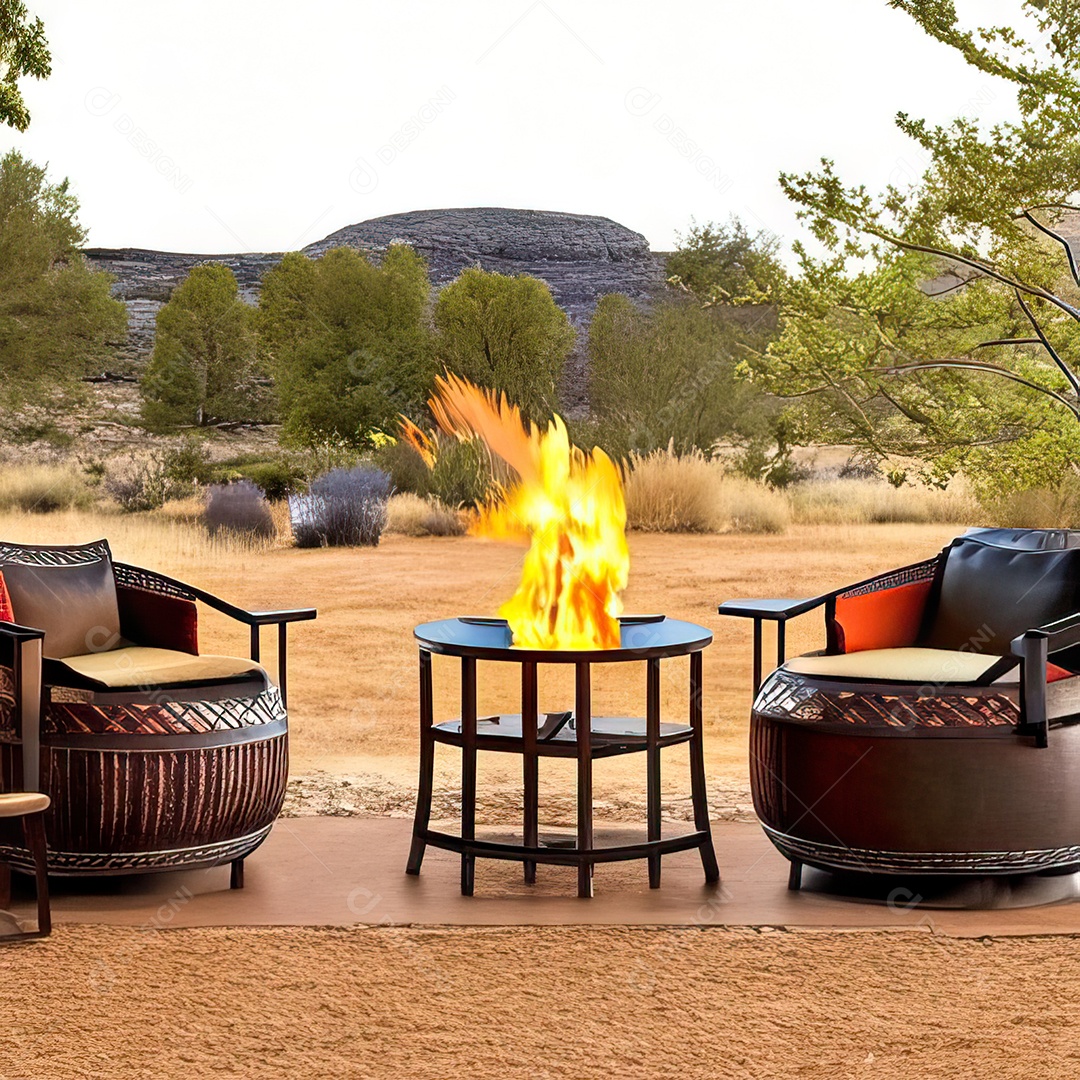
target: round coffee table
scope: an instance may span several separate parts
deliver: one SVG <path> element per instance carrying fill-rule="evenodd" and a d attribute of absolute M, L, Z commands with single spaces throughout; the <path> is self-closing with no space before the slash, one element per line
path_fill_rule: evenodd
<path fill-rule="evenodd" d="M 461 617 L 417 626 L 420 664 L 420 760 L 418 797 L 407 874 L 418 875 L 427 844 L 461 855 L 461 894 L 473 894 L 476 857 L 522 861 L 526 883 L 534 883 L 537 863 L 578 866 L 578 896 L 591 897 L 593 866 L 597 863 L 641 858 L 648 859 L 650 888 L 660 887 L 661 855 L 698 848 L 708 883 L 720 880 L 708 815 L 702 740 L 702 652 L 712 641 L 711 632 L 701 626 L 656 615 L 622 618 L 620 647 L 594 650 L 548 650 L 517 648 L 505 620 Z M 643 751 L 647 759 L 647 840 L 635 844 L 594 847 L 592 760 Z M 477 752 L 481 750 L 521 754 L 523 759 L 523 839 L 521 845 L 477 839 L 475 829 Z M 577 835 L 574 847 L 547 847 L 540 843 L 538 831 L 538 762 L 541 757 L 577 758 Z M 594 663 L 645 663 L 647 669 L 646 706 L 644 718 L 594 717 L 591 703 L 591 676 Z M 662 838 L 660 798 L 661 750 L 688 742 L 695 829 L 686 835 Z M 435 744 L 458 746 L 462 753 L 461 835 L 430 829 Z M 521 671 L 521 712 L 480 719 L 477 714 L 477 660 L 519 664 Z M 690 655 L 688 723 L 663 723 L 660 716 L 660 665 L 663 658 Z M 573 712 L 538 715 L 538 666 L 545 664 L 575 665 L 575 699 Z M 433 653 L 461 659 L 461 717 L 435 723 L 432 665 Z"/>

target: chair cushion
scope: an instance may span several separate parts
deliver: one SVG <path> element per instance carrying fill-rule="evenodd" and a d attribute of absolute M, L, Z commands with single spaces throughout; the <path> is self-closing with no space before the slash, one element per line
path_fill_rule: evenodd
<path fill-rule="evenodd" d="M 111 560 L 104 558 L 93 562 L 70 565 L 28 565 L 6 562 L 2 569 L 15 622 L 45 631 L 42 654 L 49 659 L 115 648 L 120 640 L 120 623 L 115 581 Z"/>
<path fill-rule="evenodd" d="M 118 585 L 117 594 L 122 636 L 128 642 L 198 655 L 198 619 L 195 602 L 137 587 Z"/>
<path fill-rule="evenodd" d="M 1002 656 L 1009 654 L 1011 639 L 1029 630 L 1080 611 L 1080 549 L 1038 550 L 1000 547 L 970 538 L 958 538 L 946 551 L 936 601 L 928 605 L 928 624 L 919 643 L 940 650 L 973 649 Z M 1059 662 L 1071 668 L 1071 662 L 1059 658 Z"/>
<path fill-rule="evenodd" d="M 128 646 L 105 652 L 69 656 L 61 659 L 60 664 L 84 679 L 108 689 L 140 689 L 188 686 L 221 682 L 265 674 L 259 663 L 248 659 L 215 655 L 193 655 L 181 651 L 138 646 Z"/>
<path fill-rule="evenodd" d="M 849 597 L 837 596 L 832 630 L 837 651 L 849 653 L 866 650 L 886 649 L 913 645 L 918 638 L 926 604 L 933 582 L 929 579 Z"/>
<path fill-rule="evenodd" d="M 785 665 L 789 670 L 805 675 L 856 680 L 864 682 L 912 682 L 931 686 L 961 683 L 977 684 L 991 681 L 1005 669 L 1015 667 L 1017 660 L 973 652 L 910 647 L 904 648 L 869 650 L 837 655 L 808 655 L 789 659 Z"/>

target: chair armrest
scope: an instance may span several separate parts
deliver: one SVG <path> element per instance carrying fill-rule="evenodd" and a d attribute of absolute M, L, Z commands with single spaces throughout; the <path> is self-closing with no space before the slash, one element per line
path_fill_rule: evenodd
<path fill-rule="evenodd" d="M 40 786 L 40 732 L 42 693 L 42 654 L 45 631 L 13 623 L 0 623 L 0 637 L 9 640 L 12 645 L 12 659 L 14 715 L 22 750 L 22 774 L 21 787 L 28 791 L 38 791 Z"/>
<path fill-rule="evenodd" d="M 0 622 L 0 635 L 11 639 L 17 644 L 25 641 L 44 638 L 46 631 L 8 622 Z"/>
<path fill-rule="evenodd" d="M 718 610 L 721 615 L 754 619 L 753 694 L 757 693 L 762 681 L 762 624 L 766 619 L 776 622 L 777 652 L 777 667 L 786 660 L 786 621 L 821 605 L 834 603 L 835 592 L 817 597 L 800 599 L 745 599 L 726 601 L 720 604 Z"/>
<path fill-rule="evenodd" d="M 1048 721 L 1046 696 L 1048 656 L 1080 643 L 1080 613 L 1029 630 L 1013 639 L 1010 646 L 1012 654 L 1019 657 L 1021 679 L 1020 702 L 1021 716 L 1017 734 L 1034 736 L 1036 747 L 1045 748 L 1048 744 Z"/>
<path fill-rule="evenodd" d="M 796 599 L 743 599 L 726 601 L 720 604 L 718 610 L 720 614 L 729 616 L 782 621 L 807 612 L 825 603 L 836 594 L 832 593 L 812 598 Z"/>
<path fill-rule="evenodd" d="M 1080 614 L 1075 614 L 1040 627 L 1032 628 L 1011 641 L 1011 650 L 1013 654 L 1022 656 L 1026 640 L 1034 638 L 1046 639 L 1048 653 L 1057 652 L 1080 643 Z"/>

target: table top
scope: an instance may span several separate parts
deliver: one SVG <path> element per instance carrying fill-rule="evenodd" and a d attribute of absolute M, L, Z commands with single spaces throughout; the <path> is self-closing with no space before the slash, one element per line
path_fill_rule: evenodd
<path fill-rule="evenodd" d="M 702 626 L 658 615 L 631 616 L 621 617 L 621 645 L 617 648 L 586 650 L 554 650 L 521 648 L 513 645 L 511 632 L 505 620 L 477 617 L 463 617 L 421 624 L 414 631 L 421 648 L 438 654 L 516 662 L 530 661 L 542 663 L 607 663 L 673 657 L 701 651 L 712 642 L 712 633 Z"/>

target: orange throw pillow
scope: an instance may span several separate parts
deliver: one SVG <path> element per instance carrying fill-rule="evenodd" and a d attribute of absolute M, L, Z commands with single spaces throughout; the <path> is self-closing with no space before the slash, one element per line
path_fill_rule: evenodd
<path fill-rule="evenodd" d="M 933 582 L 928 580 L 898 586 L 853 597 L 837 597 L 834 625 L 836 644 L 840 652 L 851 653 L 859 651 L 910 646 L 916 642 L 920 628 L 926 601 Z"/>

